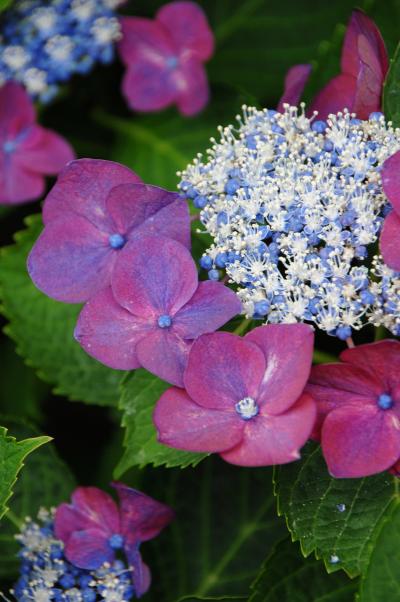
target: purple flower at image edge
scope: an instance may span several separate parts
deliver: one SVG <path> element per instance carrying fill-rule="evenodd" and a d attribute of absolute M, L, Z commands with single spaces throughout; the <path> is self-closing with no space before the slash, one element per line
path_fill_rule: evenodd
<path fill-rule="evenodd" d="M 177 240 L 188 247 L 190 246 L 190 223 L 187 203 L 180 195 L 154 186 L 144 184 L 137 175 L 125 166 L 106 160 L 81 159 L 71 163 L 64 169 L 45 201 L 43 211 L 44 229 L 33 247 L 28 259 L 28 271 L 35 285 L 46 294 L 56 300 L 73 303 L 84 302 L 105 287 L 109 286 L 116 259 L 129 241 L 141 234 L 162 234 Z"/>
<path fill-rule="evenodd" d="M 391 268 L 400 272 L 400 152 L 397 152 L 386 160 L 382 169 L 382 183 L 385 194 L 392 205 L 392 209 L 385 219 L 380 237 L 380 250 L 386 264 Z"/>
<path fill-rule="evenodd" d="M 301 324 L 286 325 L 269 325 L 258 327 L 242 338 L 233 334 L 222 332 L 202 336 L 193 344 L 184 376 L 184 390 L 176 388 L 168 389 L 157 402 L 153 417 L 159 441 L 169 446 L 190 451 L 220 453 L 223 459 L 231 463 L 244 466 L 261 466 L 287 463 L 300 458 L 299 450 L 308 439 L 315 421 L 316 409 L 313 399 L 303 391 L 310 372 L 313 348 L 313 331 L 311 327 Z"/>
<path fill-rule="evenodd" d="M 56 509 L 55 524 L 55 536 L 65 544 L 64 550 L 67 560 L 77 567 L 90 570 L 99 568 L 106 562 L 111 563 L 116 557 L 118 551 L 124 551 L 129 566 L 132 570 L 132 579 L 137 598 L 148 590 L 151 580 L 149 568 L 142 560 L 139 550 L 140 544 L 157 536 L 165 526 L 169 524 L 174 517 L 173 511 L 167 506 L 134 489 L 117 482 L 112 485 L 117 491 L 119 498 L 119 508 L 110 495 L 95 487 L 79 487 L 73 492 L 71 504 L 63 503 Z"/>
<path fill-rule="evenodd" d="M 190 116 L 199 112 L 207 104 L 209 96 L 207 77 L 203 63 L 210 59 L 214 50 L 214 38 L 202 9 L 198 4 L 188 1 L 178 1 L 166 4 L 159 9 L 154 20 L 144 18 L 126 17 L 121 18 L 122 38 L 118 47 L 121 58 L 127 68 L 123 83 L 123 92 L 131 108 L 138 111 L 158 111 L 176 103 L 182 115 Z"/>
<path fill-rule="evenodd" d="M 308 112 L 318 111 L 318 119 L 325 120 L 329 114 L 341 111 L 345 108 L 354 113 L 361 119 L 367 119 L 371 113 L 381 110 L 382 90 L 389 63 L 383 39 L 374 22 L 362 10 L 355 10 L 352 14 L 346 31 L 341 58 L 341 73 L 330 80 L 326 86 L 316 95 Z M 308 78 L 310 70 L 308 65 L 296 65 L 289 70 L 285 84 L 285 90 L 279 104 L 279 110 L 282 110 L 283 103 L 297 104 Z"/>
<path fill-rule="evenodd" d="M 37 124 L 34 106 L 25 90 L 18 84 L 10 82 L 0 87 L 0 204 L 15 204 L 35 200 L 41 196 L 45 189 L 45 175 L 55 175 L 70 161 L 74 158 L 74 152 L 66 140 L 56 133 Z"/>
<path fill-rule="evenodd" d="M 336 478 L 352 478 L 368 476 L 388 469 L 400 459 L 400 342 L 393 340 L 386 340 L 371 344 L 365 344 L 344 351 L 340 356 L 342 363 L 327 364 L 314 366 L 306 390 L 317 401 L 318 415 L 318 427 L 316 436 L 321 438 L 322 450 L 330 472 Z"/>
<path fill-rule="evenodd" d="M 235 293 L 221 283 L 213 281 L 199 282 L 195 263 L 189 252 L 182 244 L 164 237 L 143 236 L 129 243 L 119 256 L 111 280 L 112 285 L 88 301 L 80 314 L 74 336 L 88 353 L 106 365 L 117 369 L 130 370 L 142 366 L 166 381 L 179 386 L 183 386 L 183 375 L 192 341 L 202 334 L 214 331 L 240 312 L 241 305 Z"/>

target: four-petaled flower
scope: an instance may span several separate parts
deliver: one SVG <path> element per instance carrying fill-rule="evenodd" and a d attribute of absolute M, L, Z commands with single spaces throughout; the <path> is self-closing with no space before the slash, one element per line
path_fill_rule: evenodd
<path fill-rule="evenodd" d="M 45 175 L 56 175 L 66 164 L 74 158 L 74 152 L 68 143 L 59 135 L 51 130 L 46 129 L 35 123 L 35 111 L 32 102 L 26 92 L 20 85 L 10 82 L 0 88 L 0 203 L 7 204 L 15 204 L 35 200 L 41 196 L 45 188 Z"/>
<path fill-rule="evenodd" d="M 57 300 L 67 302 L 84 302 L 100 290 L 109 286 L 115 262 L 123 247 L 141 233 L 159 233 L 177 240 L 190 247 L 190 225 L 187 203 L 176 193 L 169 192 L 157 187 L 144 184 L 136 174 L 126 167 L 117 163 L 101 160 L 82 159 L 69 164 L 60 175 L 56 184 L 47 197 L 43 209 L 44 230 L 35 244 L 28 259 L 28 271 L 36 286 L 49 296 Z"/>
<path fill-rule="evenodd" d="M 196 266 L 188 250 L 181 243 L 162 237 L 144 236 L 131 243 L 121 253 L 116 263 L 110 286 L 91 299 L 85 306 L 80 314 L 74 336 L 89 354 L 111 367 L 126 370 L 144 367 L 166 381 L 179 386 L 183 385 L 182 375 L 187 362 L 187 357 L 193 340 L 202 334 L 212 332 L 240 312 L 241 305 L 235 293 L 221 283 L 209 281 L 199 283 Z"/>
<path fill-rule="evenodd" d="M 65 544 L 65 556 L 69 562 L 81 569 L 98 569 L 106 562 L 112 563 L 118 550 L 123 550 L 132 572 L 132 579 L 137 598 L 146 592 L 149 587 L 151 578 L 149 569 L 142 560 L 139 550 L 140 544 L 157 536 L 161 531 L 174 517 L 173 511 L 167 506 L 134 489 L 128 487 L 121 483 L 113 483 L 113 487 L 117 490 L 120 502 L 119 509 L 110 495 L 95 487 L 79 487 L 73 492 L 71 504 L 63 503 L 57 508 L 54 525 L 56 537 Z"/>
<path fill-rule="evenodd" d="M 195 2 L 185 1 L 177 1 L 165 5 L 158 11 L 154 20 L 132 17 L 121 18 L 122 30 L 122 37 L 119 47 L 121 57 L 127 68 L 123 83 L 123 92 L 131 108 L 140 111 L 156 111 L 176 103 L 181 113 L 188 116 L 198 113 L 207 103 L 209 95 L 207 78 L 203 63 L 212 57 L 214 46 L 214 38 L 202 9 Z"/>
<path fill-rule="evenodd" d="M 345 108 L 354 113 L 361 119 L 367 119 L 371 113 L 381 110 L 381 102 L 383 85 L 389 63 L 383 39 L 375 23 L 361 10 L 355 10 L 352 14 L 346 31 L 341 58 L 341 73 L 330 80 L 326 86 L 317 94 L 312 103 L 309 113 L 317 110 L 319 119 L 326 119 L 329 114 L 341 111 Z M 305 65 L 297 65 L 289 71 L 284 93 L 280 102 L 280 108 L 285 102 L 297 104 L 310 72 Z"/>
<path fill-rule="evenodd" d="M 346 350 L 339 356 L 343 363 L 326 364 L 313 367 L 306 391 L 310 393 L 317 403 L 322 450 L 330 472 L 335 477 L 344 478 L 363 477 L 384 471 L 396 463 L 400 458 L 400 341 L 387 340 L 376 343 L 361 345 L 355 348 Z"/>
<path fill-rule="evenodd" d="M 309 437 L 314 423 L 316 412 L 315 404 L 311 397 L 303 392 L 311 367 L 313 344 L 313 329 L 303 324 L 269 325 L 258 327 L 242 338 L 233 334 L 222 332 L 202 336 L 193 344 L 184 376 L 185 389 L 171 388 L 165 392 L 157 403 L 153 417 L 158 433 L 159 441 L 169 446 L 190 451 L 217 452 L 229 463 L 246 466 L 260 466 L 287 463 L 299 458 L 299 450 Z"/>
<path fill-rule="evenodd" d="M 400 272 L 400 151 L 387 159 L 384 164 L 382 170 L 382 183 L 384 192 L 391 204 L 393 209 L 385 219 L 380 238 L 380 249 L 385 263 L 391 268 Z"/>

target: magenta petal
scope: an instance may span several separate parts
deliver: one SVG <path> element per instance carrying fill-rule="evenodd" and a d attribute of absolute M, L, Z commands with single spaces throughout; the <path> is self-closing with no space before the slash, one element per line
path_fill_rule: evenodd
<path fill-rule="evenodd" d="M 125 64 L 129 67 L 134 64 L 145 63 L 149 62 L 155 65 L 164 65 L 164 58 L 173 55 L 176 50 L 172 41 L 170 34 L 161 23 L 147 18 L 127 17 L 122 17 L 120 20 L 122 31 L 122 38 L 118 45 L 118 50 L 121 57 Z"/>
<path fill-rule="evenodd" d="M 283 104 L 286 103 L 292 106 L 297 106 L 301 98 L 303 91 L 311 72 L 312 68 L 310 64 L 300 64 L 294 66 L 288 70 L 285 78 L 284 91 L 278 105 L 277 110 L 281 112 L 283 111 Z"/>
<path fill-rule="evenodd" d="M 278 414 L 288 409 L 297 399 L 304 389 L 311 369 L 314 339 L 314 335 L 312 327 L 302 324 L 280 324 L 278 325 L 267 325 L 256 328 L 246 335 L 245 339 L 257 345 L 262 351 L 265 357 L 266 365 L 266 370 L 261 383 L 258 396 L 259 400 L 270 414 Z"/>
<path fill-rule="evenodd" d="M 22 131 L 32 126 L 35 120 L 35 113 L 32 101 L 23 87 L 16 83 L 10 81 L 0 87 L 0 120 L 2 136 L 6 136 L 12 138 Z"/>
<path fill-rule="evenodd" d="M 368 64 L 373 65 L 376 61 L 379 65 L 384 78 L 388 68 L 388 58 L 384 42 L 380 33 L 374 22 L 364 13 L 358 9 L 353 12 L 348 25 L 342 50 L 341 63 L 341 67 L 343 72 L 357 77 L 359 72 L 360 46 L 360 38 L 364 38 L 369 44 L 371 56 Z M 367 60 L 365 56 L 362 59 Z"/>
<path fill-rule="evenodd" d="M 52 131 L 43 128 L 39 126 L 35 126 L 30 129 L 29 133 L 16 150 L 14 154 L 15 161 L 20 165 L 34 172 L 52 175 L 57 173 L 69 162 L 74 159 L 74 152 L 72 148 L 63 137 Z"/>
<path fill-rule="evenodd" d="M 158 111 L 167 107 L 176 101 L 178 93 L 170 72 L 163 63 L 160 64 L 142 60 L 129 66 L 123 79 L 122 90 L 125 97 L 130 108 L 137 111 Z"/>
<path fill-rule="evenodd" d="M 185 339 L 193 339 L 197 338 L 202 334 L 213 332 L 227 322 L 241 311 L 241 304 L 236 294 L 231 289 L 218 282 L 207 281 L 199 283 L 198 287 L 192 298 L 179 310 L 174 319 L 173 326 L 173 330 Z"/>
<path fill-rule="evenodd" d="M 131 370 L 137 368 L 142 364 L 137 359 L 136 344 L 151 331 L 153 327 L 148 321 L 133 315 L 119 305 L 115 300 L 110 287 L 100 292 L 86 303 L 79 316 L 74 335 L 76 339 L 87 353 L 109 367 L 122 370 Z"/>
<path fill-rule="evenodd" d="M 312 103 L 310 111 L 311 115 L 314 110 L 318 110 L 318 118 L 323 120 L 327 118 L 329 114 L 334 114 L 346 108 L 352 111 L 356 92 L 357 81 L 352 75 L 340 74 L 329 81 L 327 85 L 317 94 Z"/>
<path fill-rule="evenodd" d="M 115 554 L 104 535 L 104 532 L 99 529 L 92 528 L 87 530 L 74 532 L 66 543 L 64 550 L 67 560 L 76 567 L 89 570 L 97 569 L 106 562 L 110 563 L 114 560 Z"/>
<path fill-rule="evenodd" d="M 112 188 L 124 183 L 137 183 L 141 181 L 137 175 L 125 166 L 111 161 L 92 159 L 79 159 L 68 164 L 60 174 L 55 185 L 46 198 L 43 210 L 43 219 L 45 224 L 60 217 L 65 218 L 67 212 L 72 212 L 85 217 L 95 225 L 104 228 L 109 226 L 109 219 L 106 213 L 106 199 Z"/>
<path fill-rule="evenodd" d="M 400 151 L 397 151 L 384 162 L 381 174 L 383 190 L 395 211 L 400 214 Z"/>
<path fill-rule="evenodd" d="M 144 563 L 139 552 L 135 545 L 125 550 L 129 566 L 132 570 L 132 580 L 135 591 L 135 597 L 139 598 L 148 591 L 151 583 L 151 575 L 149 567 Z"/>
<path fill-rule="evenodd" d="M 88 527 L 88 523 L 87 516 L 81 513 L 70 504 L 62 503 L 57 507 L 54 522 L 54 527 L 56 538 L 64 542 L 66 542 L 72 534 L 74 532 L 83 530 Z"/>
<path fill-rule="evenodd" d="M 73 507 L 77 509 L 83 515 L 85 515 L 91 528 L 98 528 L 110 534 L 119 533 L 120 529 L 119 512 L 116 504 L 111 496 L 96 487 L 77 487 L 73 493 L 71 498 Z"/>
<path fill-rule="evenodd" d="M 202 63 L 196 58 L 192 58 L 182 61 L 181 67 L 174 72 L 172 77 L 177 90 L 177 101 L 178 107 L 181 113 L 186 116 L 193 116 L 202 110 L 206 105 L 209 99 L 209 90 L 207 77 L 205 69 Z"/>
<path fill-rule="evenodd" d="M 330 472 L 335 478 L 355 478 L 367 476 L 386 470 L 398 460 L 400 453 L 400 421 L 393 412 L 380 410 L 378 406 L 374 407 L 360 404 L 356 406 L 344 406 L 336 409 L 329 414 L 324 422 L 322 430 L 322 450 Z"/>
<path fill-rule="evenodd" d="M 286 412 L 278 416 L 272 416 L 265 413 L 260 414 L 246 423 L 242 442 L 235 447 L 221 454 L 223 459 L 233 464 L 244 466 L 264 466 L 288 463 L 300 458 L 299 450 L 305 444 L 312 430 L 316 414 L 315 403 L 309 395 L 302 395 L 296 403 Z"/>
<path fill-rule="evenodd" d="M 183 377 L 184 371 L 187 365 L 188 357 L 192 342 L 184 340 L 172 332 L 171 333 L 156 326 L 157 330 L 150 333 L 139 341 L 136 347 L 137 358 L 142 366 L 165 381 L 176 386 L 183 387 Z"/>
<path fill-rule="evenodd" d="M 198 284 L 198 280 L 196 266 L 188 250 L 182 244 L 164 237 L 144 236 L 136 238 L 130 242 L 119 252 L 112 278 L 112 286 L 114 295 L 118 303 L 136 315 L 157 319 L 162 315 L 168 315 L 172 316 L 193 296 Z"/>
<path fill-rule="evenodd" d="M 380 249 L 384 262 L 392 269 L 396 271 L 400 271 L 400 217 L 395 211 L 391 211 L 387 217 L 385 218 L 379 241 Z"/>
<path fill-rule="evenodd" d="M 343 351 L 339 357 L 343 361 L 349 363 L 362 369 L 371 374 L 371 381 L 375 378 L 376 382 L 379 379 L 384 390 L 380 389 L 379 393 L 385 392 L 389 393 L 399 386 L 400 364 L 400 342 L 396 340 L 385 340 L 374 343 L 362 345 Z"/>
<path fill-rule="evenodd" d="M 190 222 L 188 205 L 177 193 L 169 192 L 159 187 L 142 184 L 123 184 L 112 189 L 107 199 L 106 205 L 115 226 L 115 231 L 128 235 L 128 239 L 138 234 L 156 235 L 160 234 L 178 241 L 190 248 Z"/>
<path fill-rule="evenodd" d="M 194 342 L 189 357 L 188 366 L 184 376 L 185 387 L 190 397 L 197 403 L 204 407 L 212 409 L 234 409 L 234 404 L 247 397 L 257 399 L 259 387 L 265 371 L 265 360 L 262 352 L 256 345 L 233 334 L 222 332 L 203 335 Z"/>
<path fill-rule="evenodd" d="M 197 3 L 188 1 L 177 1 L 171 2 L 161 7 L 156 16 L 156 20 L 163 24 L 170 34 L 177 48 L 181 51 L 189 51 L 200 60 L 206 61 L 212 56 L 214 49 L 214 37 L 204 12 Z"/>
<path fill-rule="evenodd" d="M 155 537 L 173 520 L 175 515 L 172 509 L 168 506 L 146 495 L 119 482 L 115 482 L 111 484 L 117 491 L 120 502 L 120 514 L 121 518 L 122 532 L 128 547 L 134 546 L 140 542 L 147 541 Z"/>
<path fill-rule="evenodd" d="M 28 258 L 28 271 L 35 285 L 47 295 L 57 300 L 72 303 L 85 301 L 107 285 L 110 281 L 110 277 L 116 252 L 109 247 L 107 236 L 103 234 L 87 220 L 75 215 L 67 214 L 64 220 L 56 220 L 47 225 L 36 242 Z"/>
<path fill-rule="evenodd" d="M 370 114 L 374 111 L 379 111 L 381 107 L 381 100 L 383 81 L 380 71 L 377 73 L 367 64 L 362 63 L 360 68 L 359 75 L 357 79 L 356 92 L 354 98 L 352 109 L 360 119 L 368 119 Z"/>
<path fill-rule="evenodd" d="M 14 157 L 0 152 L 0 203 L 5 204 L 16 204 L 29 201 L 33 201 L 42 196 L 45 189 L 45 180 L 42 175 L 32 172 L 20 166 Z"/>
<path fill-rule="evenodd" d="M 184 390 L 172 388 L 166 391 L 157 402 L 153 417 L 154 423 L 158 432 L 158 440 L 168 446 L 194 452 L 220 452 L 231 448 L 239 443 L 242 439 L 245 423 L 234 410 L 226 411 L 205 408 L 194 403 Z"/>

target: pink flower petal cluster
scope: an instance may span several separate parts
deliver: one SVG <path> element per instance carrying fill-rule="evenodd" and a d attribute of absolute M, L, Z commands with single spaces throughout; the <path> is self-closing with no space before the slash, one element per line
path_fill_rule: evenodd
<path fill-rule="evenodd" d="M 128 245 L 120 254 L 111 278 L 111 287 L 106 288 L 87 303 L 80 314 L 74 335 L 86 352 L 110 367 L 127 370 L 143 367 L 170 383 L 183 387 L 183 374 L 190 348 L 194 340 L 202 334 L 212 332 L 240 312 L 241 306 L 236 294 L 221 283 L 213 281 L 198 282 L 196 265 L 189 252 L 182 244 L 164 237 L 142 236 Z"/>
<path fill-rule="evenodd" d="M 56 133 L 37 124 L 34 106 L 24 88 L 18 84 L 10 82 L 0 87 L 0 204 L 15 204 L 35 200 L 41 196 L 45 189 L 45 175 L 55 175 L 70 161 L 74 158 L 74 152 L 66 140 Z"/>
<path fill-rule="evenodd" d="M 346 31 L 341 58 L 341 73 L 332 79 L 328 83 L 317 95 L 311 105 L 310 113 L 317 109 L 319 119 L 326 119 L 330 113 L 336 113 L 346 108 L 355 113 L 359 119 L 367 119 L 370 114 L 381 109 L 383 83 L 387 72 L 389 63 L 383 39 L 375 23 L 361 10 L 355 10 L 352 14 Z M 290 104 L 297 104 L 310 72 L 305 65 L 299 65 L 292 68 L 288 74 L 284 93 L 280 101 L 280 108 L 285 101 Z"/>
<path fill-rule="evenodd" d="M 158 111 L 176 103 L 182 115 L 191 116 L 201 111 L 208 102 L 209 94 L 206 72 L 203 64 L 211 58 L 214 48 L 214 38 L 204 13 L 198 4 L 188 1 L 177 1 L 166 4 L 159 9 L 154 20 L 135 17 L 125 17 L 121 18 L 122 38 L 119 44 L 119 53 L 127 69 L 123 82 L 123 92 L 130 107 L 138 111 Z"/>
<path fill-rule="evenodd" d="M 111 562 L 116 558 L 116 554 L 120 549 L 124 552 L 132 572 L 132 579 L 137 598 L 142 595 L 149 589 L 151 578 L 149 568 L 142 560 L 139 550 L 140 544 L 157 536 L 174 518 L 174 512 L 167 506 L 134 489 L 128 487 L 121 483 L 112 483 L 117 491 L 120 503 L 119 508 L 110 495 L 95 487 L 79 487 L 72 493 L 72 504 L 63 503 L 57 508 L 55 518 L 55 535 L 65 546 L 65 555 L 68 561 L 79 568 L 93 570 L 100 568 L 106 562 Z"/>
<path fill-rule="evenodd" d="M 158 433 L 159 441 L 172 447 L 195 452 L 213 452 L 221 454 L 222 458 L 231 463 L 244 466 L 261 466 L 287 463 L 299 458 L 299 450 L 309 437 L 315 421 L 316 408 L 311 396 L 302 393 L 310 372 L 314 339 L 312 328 L 304 324 L 282 325 L 261 326 L 248 333 L 244 338 L 225 332 L 203 335 L 193 344 L 184 376 L 184 389 L 171 388 L 164 393 L 157 403 L 153 417 Z"/>
<path fill-rule="evenodd" d="M 381 174 L 383 189 L 392 206 L 392 210 L 385 219 L 380 237 L 380 250 L 386 264 L 391 268 L 400 272 L 400 150 L 386 160 L 383 166 Z"/>
<path fill-rule="evenodd" d="M 34 246 L 28 259 L 28 271 L 35 285 L 47 295 L 57 300 L 71 303 L 84 302 L 109 285 L 116 260 L 123 248 L 139 235 L 158 233 L 175 239 L 190 247 L 190 224 L 187 203 L 176 193 L 142 183 L 139 177 L 125 166 L 110 161 L 89 159 L 82 159 L 70 163 L 63 171 L 45 201 L 43 212 L 44 229 Z"/>
<path fill-rule="evenodd" d="M 318 409 L 318 427 L 315 434 L 321 438 L 322 450 L 330 472 L 334 477 L 343 478 L 363 477 L 384 471 L 398 462 L 400 458 L 400 342 L 393 340 L 386 340 L 377 343 L 361 345 L 344 351 L 340 356 L 342 363 L 326 364 L 313 367 L 306 391 L 316 400 Z"/>

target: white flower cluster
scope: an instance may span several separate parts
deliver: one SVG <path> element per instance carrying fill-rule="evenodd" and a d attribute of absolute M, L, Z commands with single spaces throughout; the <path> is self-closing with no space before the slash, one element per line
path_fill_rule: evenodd
<path fill-rule="evenodd" d="M 215 241 L 199 263 L 208 270 L 210 279 L 219 279 L 221 269 L 225 270 L 231 282 L 235 283 L 246 315 L 273 323 L 307 321 L 314 323 L 321 329 L 344 339 L 351 335 L 351 328 L 360 329 L 369 313 L 373 323 L 393 325 L 399 318 L 399 307 L 387 317 L 387 304 L 382 301 L 382 289 L 369 269 L 384 217 L 391 208 L 382 190 L 380 173 L 383 162 L 400 148 L 400 131 L 387 123 L 381 113 L 372 113 L 368 121 L 360 121 L 347 111 L 329 117 L 327 122 L 304 116 L 304 108 L 286 107 L 282 114 L 275 111 L 243 107 L 244 116 L 237 116 L 238 126 L 219 127 L 220 141 L 213 140 L 205 160 L 200 153 L 181 175 L 180 188 L 201 211 L 200 219 Z"/>

